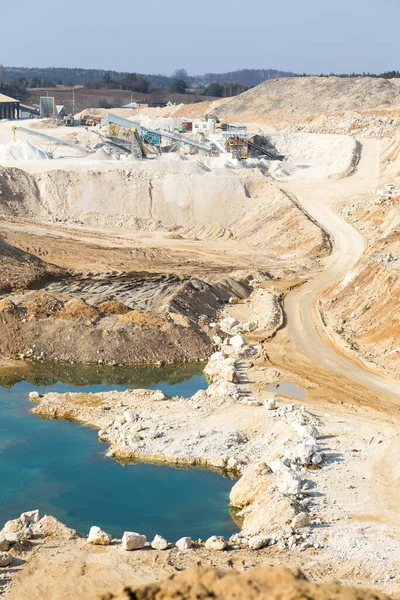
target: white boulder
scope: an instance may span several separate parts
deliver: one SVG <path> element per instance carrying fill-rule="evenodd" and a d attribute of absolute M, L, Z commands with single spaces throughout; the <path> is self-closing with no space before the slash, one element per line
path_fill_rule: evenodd
<path fill-rule="evenodd" d="M 156 550 L 165 550 L 167 549 L 169 544 L 167 540 L 161 536 L 157 534 L 151 543 L 151 547 Z"/>
<path fill-rule="evenodd" d="M 282 494 L 289 495 L 296 495 L 301 492 L 302 482 L 300 477 L 292 471 L 288 469 L 284 469 L 279 471 L 277 475 L 277 485 L 278 489 Z"/>
<path fill-rule="evenodd" d="M 207 539 L 205 543 L 205 547 L 210 550 L 214 550 L 219 551 L 224 550 L 227 546 L 226 539 L 222 536 L 211 536 L 211 537 Z"/>
<path fill-rule="evenodd" d="M 12 562 L 12 556 L 6 552 L 0 552 L 0 567 L 5 567 L 9 566 Z"/>
<path fill-rule="evenodd" d="M 295 516 L 291 523 L 291 524 L 293 528 L 298 529 L 309 526 L 310 522 L 310 519 L 308 513 L 302 512 L 301 512 Z"/>
<path fill-rule="evenodd" d="M 314 465 L 320 465 L 323 461 L 323 456 L 322 454 L 317 452 L 318 453 L 313 454 L 311 461 Z"/>
<path fill-rule="evenodd" d="M 26 526 L 36 523 L 40 520 L 40 516 L 39 511 L 37 508 L 36 510 L 25 512 L 21 514 L 20 519 L 23 525 L 24 526 Z"/>
<path fill-rule="evenodd" d="M 269 410 L 274 410 L 278 407 L 277 406 L 275 398 L 267 398 L 269 399 L 265 399 L 263 403 L 266 409 Z"/>
<path fill-rule="evenodd" d="M 128 551 L 139 549 L 144 547 L 147 541 L 146 536 L 135 532 L 124 532 L 122 539 L 122 549 Z"/>
<path fill-rule="evenodd" d="M 320 448 L 317 442 L 313 437 L 309 436 L 302 441 L 289 448 L 285 453 L 285 456 L 289 461 L 304 465 L 310 464 L 312 457 Z"/>
<path fill-rule="evenodd" d="M 11 532 L 9 533 L 5 533 L 4 536 L 11 546 L 12 545 L 18 543 L 23 539 L 23 537 L 21 533 L 17 532 L 13 533 Z"/>
<path fill-rule="evenodd" d="M 243 329 L 241 325 L 238 320 L 232 317 L 226 317 L 220 321 L 219 326 L 222 331 L 230 335 L 237 335 L 241 333 Z"/>
<path fill-rule="evenodd" d="M 246 340 L 243 336 L 239 335 L 230 338 L 229 344 L 234 348 L 238 350 L 242 348 L 247 344 Z"/>
<path fill-rule="evenodd" d="M 19 519 L 15 519 L 7 521 L 3 527 L 1 531 L 2 534 L 13 533 L 20 533 L 24 527 L 20 519 L 18 518 Z"/>
<path fill-rule="evenodd" d="M 182 537 L 176 542 L 176 546 L 180 551 L 184 551 L 189 550 L 192 546 L 192 541 L 190 537 Z"/>
<path fill-rule="evenodd" d="M 90 529 L 87 541 L 94 545 L 110 545 L 112 540 L 112 536 L 104 531 L 99 527 L 93 525 Z"/>
<path fill-rule="evenodd" d="M 31 391 L 28 396 L 30 401 L 36 401 L 40 399 L 40 394 L 36 391 Z"/>
<path fill-rule="evenodd" d="M 254 536 L 249 539 L 248 544 L 249 549 L 254 550 L 258 550 L 267 546 L 268 546 L 270 540 L 270 536 L 267 536 L 263 534 L 259 534 L 259 535 Z"/>

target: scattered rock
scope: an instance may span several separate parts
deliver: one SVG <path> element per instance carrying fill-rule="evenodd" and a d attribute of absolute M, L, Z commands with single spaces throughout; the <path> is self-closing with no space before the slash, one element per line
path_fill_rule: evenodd
<path fill-rule="evenodd" d="M 25 512 L 21 514 L 20 519 L 23 525 L 27 526 L 31 524 L 36 523 L 40 520 L 40 516 L 39 511 L 37 508 L 36 510 Z"/>
<path fill-rule="evenodd" d="M 189 550 L 192 546 L 192 541 L 190 537 L 182 537 L 176 542 L 176 546 L 180 551 L 184 551 Z"/>
<path fill-rule="evenodd" d="M 0 533 L 0 552 L 7 552 L 9 548 L 10 544 L 9 540 L 2 535 Z"/>
<path fill-rule="evenodd" d="M 147 541 L 146 536 L 135 532 L 124 532 L 122 539 L 122 549 L 128 551 L 139 549 L 144 547 Z"/>
<path fill-rule="evenodd" d="M 267 546 L 268 546 L 270 539 L 270 537 L 263 534 L 259 534 L 259 535 L 251 537 L 249 540 L 248 545 L 249 549 L 254 550 L 258 550 Z"/>
<path fill-rule="evenodd" d="M 230 338 L 229 344 L 234 348 L 238 350 L 244 347 L 247 343 L 245 338 L 244 337 L 240 335 L 233 336 L 235 337 Z"/>
<path fill-rule="evenodd" d="M 264 401 L 264 405 L 267 410 L 274 410 L 277 408 L 277 404 L 275 398 L 269 398 L 265 400 Z"/>
<path fill-rule="evenodd" d="M 308 513 L 302 512 L 298 514 L 297 514 L 293 520 L 292 519 L 291 525 L 296 529 L 298 529 L 309 526 L 310 522 L 310 519 Z"/>
<path fill-rule="evenodd" d="M 169 544 L 167 540 L 160 535 L 156 535 L 151 543 L 151 547 L 156 550 L 165 550 L 168 548 Z"/>
<path fill-rule="evenodd" d="M 205 543 L 205 547 L 210 550 L 220 551 L 226 549 L 227 545 L 225 538 L 222 536 L 211 536 L 211 537 L 207 539 Z"/>
<path fill-rule="evenodd" d="M 11 555 L 6 552 L 0 552 L 0 567 L 5 567 L 9 566 L 12 562 L 13 559 Z"/>
<path fill-rule="evenodd" d="M 112 536 L 104 531 L 100 528 L 96 526 L 92 526 L 89 532 L 88 539 L 87 538 L 88 543 L 95 545 L 110 545 L 112 540 Z"/>
<path fill-rule="evenodd" d="M 301 478 L 297 475 L 288 469 L 284 469 L 279 471 L 277 475 L 277 483 L 278 489 L 282 494 L 291 495 L 296 495 L 300 493 L 302 485 Z"/>
<path fill-rule="evenodd" d="M 19 533 L 23 530 L 23 525 L 20 519 L 18 518 L 19 519 L 15 519 L 7 521 L 3 527 L 1 531 L 2 534 L 15 533 Z"/>

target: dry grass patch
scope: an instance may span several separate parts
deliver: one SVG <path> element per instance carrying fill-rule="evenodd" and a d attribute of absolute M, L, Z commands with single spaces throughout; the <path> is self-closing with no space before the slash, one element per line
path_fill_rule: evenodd
<path fill-rule="evenodd" d="M 114 300 L 106 301 L 97 304 L 96 307 L 97 309 L 106 316 L 117 315 L 123 315 L 127 313 L 131 310 L 128 306 L 118 301 Z"/>
<path fill-rule="evenodd" d="M 91 320 L 98 317 L 100 313 L 99 313 L 98 309 L 88 304 L 81 298 L 73 298 L 66 303 L 55 315 L 56 318 L 65 319 L 80 319 Z"/>
<path fill-rule="evenodd" d="M 156 327 L 161 328 L 167 322 L 162 318 L 149 311 L 144 310 L 140 309 L 134 309 L 119 317 L 118 318 L 119 321 L 125 323 L 130 323 L 135 324 L 142 327 Z"/>

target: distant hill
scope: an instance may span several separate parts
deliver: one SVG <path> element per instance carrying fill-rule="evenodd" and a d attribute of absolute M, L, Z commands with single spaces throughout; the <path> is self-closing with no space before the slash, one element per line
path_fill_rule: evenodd
<path fill-rule="evenodd" d="M 109 74 L 112 80 L 119 81 L 126 76 L 128 72 L 122 72 L 99 69 L 65 68 L 54 67 L 42 68 L 10 67 L 3 67 L 5 81 L 15 81 L 21 78 L 25 78 L 30 81 L 35 78 L 45 81 L 56 83 L 61 82 L 65 84 L 82 85 L 87 82 L 101 80 L 105 74 Z M 243 69 L 224 73 L 212 73 L 196 76 L 187 76 L 187 83 L 191 86 L 204 86 L 210 83 L 226 83 L 237 82 L 247 87 L 251 87 L 268 80 L 280 77 L 293 77 L 294 73 L 270 69 Z M 148 80 L 152 87 L 169 87 L 175 77 L 155 74 L 139 74 Z"/>
<path fill-rule="evenodd" d="M 273 69 L 243 69 L 224 73 L 208 73 L 203 76 L 197 77 L 198 80 L 203 80 L 204 83 L 209 83 L 213 82 L 222 83 L 236 82 L 248 87 L 252 87 L 264 82 L 272 79 L 294 77 L 295 73 L 285 71 L 281 71 Z"/>

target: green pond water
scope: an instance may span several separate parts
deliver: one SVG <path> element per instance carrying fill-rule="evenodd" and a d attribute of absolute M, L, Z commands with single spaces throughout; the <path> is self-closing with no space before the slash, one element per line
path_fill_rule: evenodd
<path fill-rule="evenodd" d="M 27 366 L 0 370 L 0 527 L 6 520 L 18 517 L 21 512 L 39 508 L 42 514 L 51 514 L 69 526 L 85 534 L 92 525 L 98 525 L 116 536 L 121 536 L 124 530 L 138 531 L 150 537 L 158 533 L 173 541 L 184 535 L 205 538 L 212 534 L 228 536 L 238 530 L 229 512 L 228 499 L 233 481 L 216 473 L 201 469 L 179 469 L 142 463 L 123 465 L 104 456 L 109 445 L 98 442 L 96 430 L 75 423 L 55 420 L 43 420 L 29 412 L 33 405 L 28 399 L 29 391 L 36 390 L 43 394 L 50 391 L 65 392 L 71 391 L 96 392 L 141 387 L 160 389 L 171 395 L 189 396 L 207 386 L 205 378 L 192 365 L 181 368 L 128 368 L 67 366 L 34 363 Z"/>

